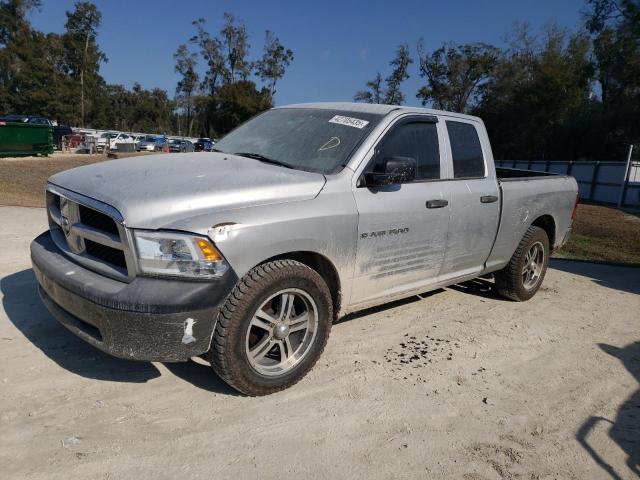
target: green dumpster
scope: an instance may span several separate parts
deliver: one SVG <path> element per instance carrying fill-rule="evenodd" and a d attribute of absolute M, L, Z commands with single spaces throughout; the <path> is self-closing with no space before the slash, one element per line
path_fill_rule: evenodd
<path fill-rule="evenodd" d="M 53 128 L 47 125 L 31 124 L 15 122 L 0 122 L 0 157 L 38 155 L 36 154 L 47 155 L 53 153 Z"/>

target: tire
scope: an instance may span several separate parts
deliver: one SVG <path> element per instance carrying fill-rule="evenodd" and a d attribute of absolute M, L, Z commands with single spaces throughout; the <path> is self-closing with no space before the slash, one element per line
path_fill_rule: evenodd
<path fill-rule="evenodd" d="M 325 347 L 330 333 L 333 316 L 333 307 L 330 292 L 323 278 L 314 270 L 299 262 L 291 260 L 277 260 L 257 266 L 239 280 L 219 312 L 211 347 L 207 357 L 218 376 L 235 389 L 249 396 L 267 395 L 290 387 L 303 378 L 315 364 Z M 271 319 L 275 320 L 281 312 L 286 312 L 287 300 L 291 306 L 283 323 L 262 322 L 262 317 L 268 310 Z M 296 320 L 307 318 L 307 328 L 294 332 Z M 262 324 L 277 326 L 263 332 Z M 261 357 L 254 353 L 258 350 L 268 351 Z M 285 360 L 283 354 L 289 352 L 294 354 Z M 299 337 L 299 346 L 292 347 Z M 292 327 L 283 327 L 284 322 Z M 278 343 L 271 347 L 271 341 Z M 295 358 L 296 351 L 301 358 Z M 284 340 L 280 335 L 288 335 Z M 267 346 L 258 348 L 263 343 Z"/>
<path fill-rule="evenodd" d="M 530 226 L 526 232 L 507 266 L 495 274 L 497 292 L 504 297 L 516 301 L 526 301 L 533 297 L 541 286 L 548 267 L 550 249 L 548 236 L 544 230 L 538 227 Z M 527 256 L 535 247 L 542 250 L 541 254 L 536 254 L 537 261 L 535 270 L 538 274 L 527 277 L 525 271 L 525 264 L 532 265 L 532 263 L 527 261 Z M 533 270 L 529 266 L 529 271 Z"/>

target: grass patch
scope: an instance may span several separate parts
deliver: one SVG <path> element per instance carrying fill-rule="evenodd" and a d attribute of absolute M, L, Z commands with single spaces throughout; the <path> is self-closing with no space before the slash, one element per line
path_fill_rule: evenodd
<path fill-rule="evenodd" d="M 557 256 L 568 258 L 640 265 L 640 214 L 627 212 L 610 207 L 582 204 L 578 208 L 578 215 L 569 240 L 563 248 L 557 252 Z"/>

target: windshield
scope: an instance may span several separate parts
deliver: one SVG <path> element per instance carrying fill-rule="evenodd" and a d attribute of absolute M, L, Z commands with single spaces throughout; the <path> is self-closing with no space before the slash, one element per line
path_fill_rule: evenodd
<path fill-rule="evenodd" d="M 216 149 L 222 152 L 232 154 L 248 154 L 281 163 L 296 169 L 324 173 L 334 173 L 346 164 L 354 150 L 380 120 L 383 116 L 374 114 L 323 109 L 284 108 L 270 110 L 256 117 L 232 131 L 216 144 Z"/>
<path fill-rule="evenodd" d="M 196 141 L 198 142 L 203 142 L 201 143 L 208 142 L 211 140 L 205 138 L 201 138 Z"/>

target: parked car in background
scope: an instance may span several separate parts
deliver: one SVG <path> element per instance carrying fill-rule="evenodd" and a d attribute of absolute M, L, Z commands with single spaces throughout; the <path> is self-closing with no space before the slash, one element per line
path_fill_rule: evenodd
<path fill-rule="evenodd" d="M 179 153 L 194 152 L 194 146 L 190 141 L 181 139 L 173 139 L 169 141 L 169 146 L 170 152 L 175 153 Z"/>
<path fill-rule="evenodd" d="M 118 144 L 133 144 L 133 138 L 131 135 L 124 133 L 119 133 L 115 138 L 111 138 L 110 141 L 110 150 L 118 150 Z"/>
<path fill-rule="evenodd" d="M 493 273 L 498 294 L 515 301 L 527 301 L 540 289 L 552 253 L 566 242 L 576 213 L 578 187 L 575 179 L 565 175 L 500 168 L 496 169 L 485 125 L 478 117 L 429 109 L 383 105 L 337 103 L 296 105 L 268 110 L 229 133 L 217 144 L 209 162 L 187 153 L 177 162 L 167 154 L 134 162 L 96 163 L 53 175 L 46 186 L 50 230 L 35 238 L 30 252 L 42 299 L 54 317 L 83 340 L 115 356 L 148 361 L 184 361 L 204 354 L 221 379 L 247 395 L 264 395 L 292 386 L 314 366 L 325 346 L 334 320 L 349 313 Z"/>
<path fill-rule="evenodd" d="M 162 150 L 164 143 L 161 137 L 151 135 L 147 135 L 140 138 L 136 147 L 136 151 L 153 151 Z"/>
<path fill-rule="evenodd" d="M 138 141 L 136 148 L 137 151 L 155 151 L 155 136 L 151 136 L 147 135 L 148 136 L 142 136 Z"/>
<path fill-rule="evenodd" d="M 45 117 L 36 115 L 23 115 L 11 114 L 0 117 L 0 121 L 20 123 L 25 123 L 41 125 L 45 125 L 54 126 L 54 122 Z"/>
<path fill-rule="evenodd" d="M 210 152 L 213 146 L 213 143 L 211 139 L 207 138 L 200 138 L 195 142 L 194 147 L 194 151 L 199 152 L 199 151 L 203 151 Z"/>
<path fill-rule="evenodd" d="M 166 149 L 164 148 L 168 146 L 169 139 L 165 136 L 156 136 L 156 150 L 159 151 L 163 151 Z"/>
<path fill-rule="evenodd" d="M 112 150 L 117 150 L 117 144 L 122 143 L 133 143 L 133 139 L 130 135 L 120 132 L 105 132 L 99 137 L 97 142 L 96 147 L 98 151 Z"/>
<path fill-rule="evenodd" d="M 63 137 L 67 136 L 68 137 L 72 135 L 73 133 L 72 129 L 68 126 L 63 126 L 59 125 L 54 127 L 53 128 L 53 140 L 54 148 L 59 149 L 57 150 L 62 150 Z"/>
<path fill-rule="evenodd" d="M 96 142 L 96 148 L 98 152 L 100 152 L 105 151 L 108 147 L 108 141 L 109 139 L 113 134 L 114 138 L 118 134 L 109 132 L 105 132 L 99 136 Z"/>
<path fill-rule="evenodd" d="M 137 150 L 138 145 L 141 140 L 143 140 L 145 136 L 143 135 L 131 135 L 132 139 L 133 139 L 134 149 Z"/>

